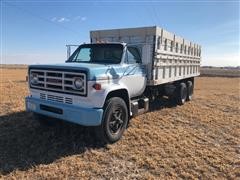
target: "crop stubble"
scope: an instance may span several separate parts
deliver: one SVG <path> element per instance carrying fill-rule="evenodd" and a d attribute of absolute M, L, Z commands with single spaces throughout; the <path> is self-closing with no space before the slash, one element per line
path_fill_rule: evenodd
<path fill-rule="evenodd" d="M 200 77 L 196 79 L 194 100 L 182 106 L 176 106 L 165 99 L 157 100 L 151 107 L 151 112 L 142 115 L 132 119 L 129 127 L 120 141 L 112 145 L 104 145 L 97 142 L 90 128 L 61 122 L 54 127 L 42 127 L 35 121 L 30 113 L 25 112 L 24 98 L 28 93 L 27 85 L 25 81 L 26 69 L 2 69 L 1 79 L 0 110 L 0 178 L 26 179 L 47 178 L 91 178 L 95 179 L 104 178 L 120 179 L 139 178 L 147 179 L 172 178 L 233 178 L 240 177 L 240 114 L 240 78 L 226 78 Z"/>

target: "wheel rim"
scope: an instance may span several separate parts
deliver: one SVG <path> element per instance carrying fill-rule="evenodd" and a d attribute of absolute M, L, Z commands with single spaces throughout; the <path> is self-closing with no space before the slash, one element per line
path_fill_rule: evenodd
<path fill-rule="evenodd" d="M 121 107 L 117 107 L 113 109 L 111 117 L 109 123 L 109 129 L 112 134 L 118 134 L 121 130 L 123 126 L 124 122 L 124 113 L 122 108 Z"/>

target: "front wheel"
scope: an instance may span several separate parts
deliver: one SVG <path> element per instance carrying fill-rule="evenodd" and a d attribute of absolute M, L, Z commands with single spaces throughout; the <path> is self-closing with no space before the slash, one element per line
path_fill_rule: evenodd
<path fill-rule="evenodd" d="M 119 140 L 122 136 L 127 126 L 128 120 L 128 112 L 126 104 L 123 99 L 122 99 L 118 97 L 113 97 L 108 100 L 105 105 L 104 109 L 104 113 L 103 117 L 102 124 L 96 128 L 96 135 L 104 142 L 109 143 L 113 143 Z"/>

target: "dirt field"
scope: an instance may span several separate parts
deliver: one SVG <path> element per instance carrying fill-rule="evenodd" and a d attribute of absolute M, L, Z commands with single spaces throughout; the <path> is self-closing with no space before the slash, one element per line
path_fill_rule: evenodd
<path fill-rule="evenodd" d="M 104 145 L 96 142 L 90 128 L 64 123 L 60 123 L 55 127 L 41 127 L 33 118 L 31 114 L 24 111 L 24 97 L 28 94 L 27 85 L 25 81 L 26 69 L 0 69 L 1 74 L 0 115 L 0 178 L 25 179 L 59 178 L 106 179 L 145 179 L 188 178 L 193 179 L 198 178 L 203 179 L 226 178 L 231 179 L 240 178 L 240 78 L 217 78 L 201 77 L 196 79 L 194 100 L 182 106 L 177 106 L 163 99 L 155 102 L 150 112 L 133 119 L 122 140 L 112 145 Z"/>
<path fill-rule="evenodd" d="M 203 68 L 203 66 L 200 70 L 201 76 L 214 77 L 240 77 L 240 69 L 234 68 L 231 69 L 227 68 L 219 68 L 215 67 L 209 68 Z"/>

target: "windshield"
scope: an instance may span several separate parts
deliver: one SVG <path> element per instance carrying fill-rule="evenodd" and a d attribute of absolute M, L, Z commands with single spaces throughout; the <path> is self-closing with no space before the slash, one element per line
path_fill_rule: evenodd
<path fill-rule="evenodd" d="M 123 45 L 119 44 L 85 44 L 87 45 L 82 45 L 78 48 L 76 50 L 70 57 L 67 61 L 67 62 L 92 63 L 96 63 L 113 64 L 117 64 L 121 62 L 121 60 L 123 52 Z"/>

